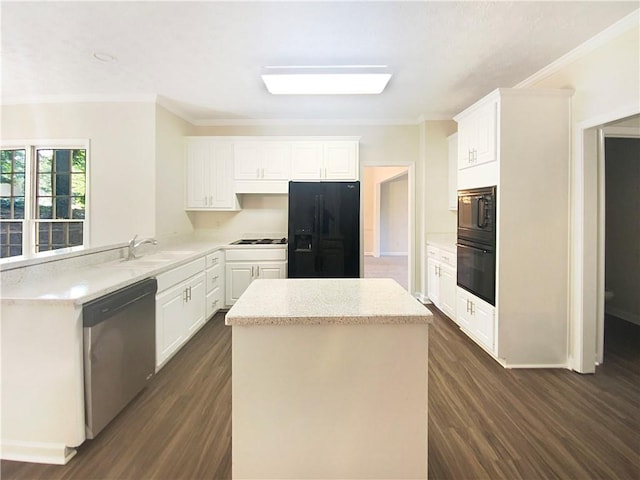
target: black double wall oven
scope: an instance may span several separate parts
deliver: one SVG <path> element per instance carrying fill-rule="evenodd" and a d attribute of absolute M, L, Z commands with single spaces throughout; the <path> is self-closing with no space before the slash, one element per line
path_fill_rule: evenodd
<path fill-rule="evenodd" d="M 457 265 L 457 285 L 495 306 L 496 230 L 496 186 L 458 191 Z"/>

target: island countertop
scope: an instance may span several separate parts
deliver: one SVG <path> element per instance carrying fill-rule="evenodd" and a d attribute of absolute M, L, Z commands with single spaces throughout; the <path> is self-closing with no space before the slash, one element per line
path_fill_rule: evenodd
<path fill-rule="evenodd" d="M 226 315 L 225 324 L 233 326 L 267 325 L 396 324 L 427 324 L 432 322 L 432 313 L 392 279 L 340 279 L 262 279 L 253 281 L 247 289 Z"/>

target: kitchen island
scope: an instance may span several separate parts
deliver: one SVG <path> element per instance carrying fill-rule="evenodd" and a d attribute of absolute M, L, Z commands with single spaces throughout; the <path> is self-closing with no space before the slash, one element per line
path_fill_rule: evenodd
<path fill-rule="evenodd" d="M 233 478 L 341 478 L 427 478 L 427 402 L 428 328 L 432 314 L 394 281 L 389 279 L 283 279 L 254 281 L 227 314 L 226 324 L 232 326 L 232 442 Z"/>

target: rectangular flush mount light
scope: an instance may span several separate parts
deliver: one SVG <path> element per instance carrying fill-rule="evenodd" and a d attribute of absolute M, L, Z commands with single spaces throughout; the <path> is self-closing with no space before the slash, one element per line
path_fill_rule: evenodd
<path fill-rule="evenodd" d="M 385 88 L 390 78 L 391 74 L 386 66 L 361 65 L 363 66 L 270 66 L 265 68 L 262 78 L 269 92 L 278 95 L 327 95 L 350 94 L 380 94 Z"/>

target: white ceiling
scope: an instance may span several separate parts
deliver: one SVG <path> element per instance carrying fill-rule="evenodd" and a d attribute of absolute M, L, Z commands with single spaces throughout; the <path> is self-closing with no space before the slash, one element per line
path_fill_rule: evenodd
<path fill-rule="evenodd" d="M 598 1 L 544 2 L 328 1 L 190 2 L 1 2 L 2 98 L 4 102 L 63 97 L 128 98 L 145 95 L 159 95 L 165 103 L 197 123 L 225 120 L 238 121 L 292 119 L 359 119 L 367 121 L 416 121 L 420 119 L 449 118 L 497 87 L 512 87 L 638 8 L 638 0 L 627 2 Z M 271 96 L 266 90 L 259 76 L 264 65 L 337 65 L 341 64 L 386 64 L 394 73 L 386 91 L 380 96 Z M 111 54 L 117 60 L 105 64 L 92 57 L 95 52 Z"/>

